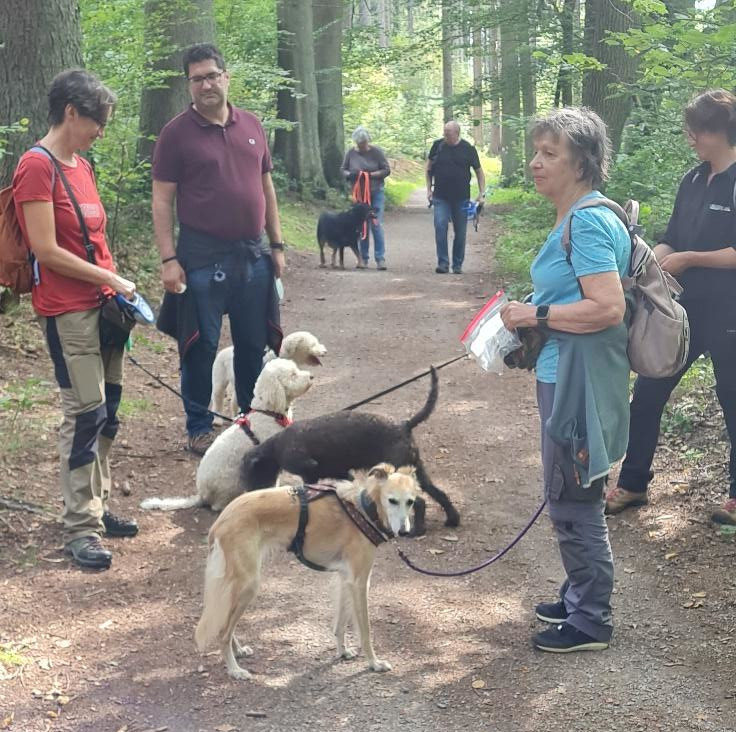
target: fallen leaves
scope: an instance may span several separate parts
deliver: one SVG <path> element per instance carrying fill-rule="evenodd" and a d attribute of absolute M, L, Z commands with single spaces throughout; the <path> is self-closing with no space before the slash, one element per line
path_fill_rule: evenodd
<path fill-rule="evenodd" d="M 446 535 L 441 537 L 443 541 L 454 542 L 458 542 L 458 537 L 456 536 L 450 535 Z"/>
<path fill-rule="evenodd" d="M 681 604 L 684 609 L 697 609 L 703 607 L 705 603 L 704 599 L 707 595 L 707 592 L 696 592 L 691 594 L 691 599 Z"/>
<path fill-rule="evenodd" d="M 440 555 L 445 553 L 445 551 L 441 549 L 431 548 L 428 549 L 429 553 L 433 555 Z"/>
<path fill-rule="evenodd" d="M 0 720 L 0 729 L 6 729 L 10 727 L 14 720 L 14 712 L 11 712 L 10 715 L 6 716 L 4 719 Z"/>
<path fill-rule="evenodd" d="M 216 732 L 235 732 L 238 728 L 228 723 L 224 723 L 214 728 Z"/>
<path fill-rule="evenodd" d="M 473 681 L 471 685 L 473 689 L 481 689 L 485 688 L 486 684 L 484 680 L 480 679 L 477 679 Z"/>

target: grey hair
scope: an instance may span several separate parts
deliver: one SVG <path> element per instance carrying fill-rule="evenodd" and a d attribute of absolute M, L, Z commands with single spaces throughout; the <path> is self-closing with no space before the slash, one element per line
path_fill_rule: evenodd
<path fill-rule="evenodd" d="M 363 142 L 367 143 L 371 141 L 371 137 L 368 131 L 362 126 L 358 126 L 352 134 L 352 140 L 357 144 Z"/>
<path fill-rule="evenodd" d="M 611 162 L 611 146 L 605 123 L 597 113 L 586 107 L 566 107 L 552 110 L 544 116 L 535 119 L 530 128 L 531 138 L 536 139 L 545 134 L 551 134 L 557 142 L 562 137 L 566 138 L 573 156 L 580 165 L 580 180 L 588 181 L 594 189 L 607 179 Z"/>

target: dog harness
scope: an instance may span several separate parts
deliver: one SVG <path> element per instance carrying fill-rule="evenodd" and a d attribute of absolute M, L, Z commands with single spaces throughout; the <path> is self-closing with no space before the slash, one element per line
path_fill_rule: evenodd
<path fill-rule="evenodd" d="M 274 418 L 281 427 L 285 428 L 293 424 L 293 421 L 283 414 L 267 410 L 251 409 L 248 413 L 239 415 L 235 422 L 245 433 L 249 438 L 254 446 L 258 446 L 261 442 L 254 433 L 250 424 L 249 415 L 255 412 L 265 414 Z"/>
<path fill-rule="evenodd" d="M 287 551 L 294 553 L 301 563 L 311 569 L 318 571 L 334 571 L 310 561 L 304 555 L 305 533 L 309 518 L 309 503 L 330 496 L 334 496 L 347 515 L 366 538 L 375 546 L 385 542 L 393 534 L 381 524 L 375 502 L 368 497 L 365 491 L 361 492 L 360 497 L 362 512 L 355 504 L 340 497 L 335 487 L 329 484 L 312 484 L 296 486 L 292 490 L 294 495 L 299 498 L 300 506 L 299 521 L 297 531 Z"/>

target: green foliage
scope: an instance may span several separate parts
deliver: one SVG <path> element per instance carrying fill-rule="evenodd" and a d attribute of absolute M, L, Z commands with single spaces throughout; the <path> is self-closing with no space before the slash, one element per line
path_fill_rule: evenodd
<path fill-rule="evenodd" d="M 4 156 L 6 152 L 8 139 L 11 135 L 28 132 L 29 121 L 26 117 L 19 120 L 19 121 L 9 125 L 0 125 L 0 158 Z"/>

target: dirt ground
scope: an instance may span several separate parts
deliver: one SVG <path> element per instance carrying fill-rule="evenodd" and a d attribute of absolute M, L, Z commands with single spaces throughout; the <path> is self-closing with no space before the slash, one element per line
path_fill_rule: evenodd
<path fill-rule="evenodd" d="M 117 488 L 111 508 L 140 522 L 141 531 L 134 540 L 108 540 L 114 554 L 112 570 L 95 574 L 74 569 L 62 555 L 55 447 L 56 407 L 50 365 L 28 317 L 0 318 L 0 384 L 42 382 L 23 394 L 32 409 L 2 416 L 0 548 L 0 728 L 28 732 L 225 732 L 307 730 L 497 730 L 501 732 L 736 731 L 736 583 L 733 536 L 718 533 L 707 521 L 707 507 L 724 495 L 724 483 L 695 481 L 678 445 L 663 445 L 650 506 L 609 520 L 616 567 L 614 639 L 607 652 L 558 656 L 535 652 L 529 639 L 542 626 L 533 619 L 533 604 L 554 598 L 562 573 L 551 525 L 544 516 L 512 553 L 488 570 L 460 579 L 436 579 L 415 574 L 400 562 L 391 543 L 380 550 L 372 579 L 371 618 L 377 654 L 393 663 L 392 673 L 367 672 L 363 660 L 333 661 L 330 577 L 303 568 L 291 555 L 276 556 L 267 567 L 261 593 L 239 627 L 256 654 L 244 664 L 255 674 L 252 682 L 233 682 L 217 654 L 198 655 L 192 634 L 200 609 L 206 533 L 215 516 L 201 508 L 165 514 L 139 511 L 138 502 L 149 495 L 182 495 L 192 490 L 196 461 L 183 452 L 183 413 L 175 398 L 128 363 L 125 388 L 128 409 L 113 462 Z M 297 419 L 336 410 L 462 352 L 458 337 L 475 310 L 498 288 L 490 269 L 494 222 L 486 216 L 477 235 L 470 231 L 465 275 L 435 276 L 431 218 L 419 195 L 414 206 L 387 216 L 388 272 L 319 270 L 316 255 L 290 254 L 283 317 L 286 330 L 309 329 L 330 349 L 312 389 L 297 405 Z M 440 401 L 432 418 L 416 430 L 424 461 L 435 482 L 446 489 L 462 513 L 461 527 L 447 530 L 438 506 L 429 505 L 427 537 L 398 542 L 419 565 L 441 569 L 470 567 L 509 543 L 540 503 L 539 425 L 532 378 L 527 374 L 488 375 L 473 362 L 461 361 L 440 371 Z M 174 344 L 149 331 L 133 355 L 174 385 L 178 379 Z M 413 413 L 426 397 L 428 382 L 425 378 L 365 408 L 401 419 Z M 710 441 L 715 459 L 696 473 L 721 475 L 726 452 L 716 418 Z M 7 499 L 25 500 L 49 510 L 40 514 L 10 509 Z"/>

